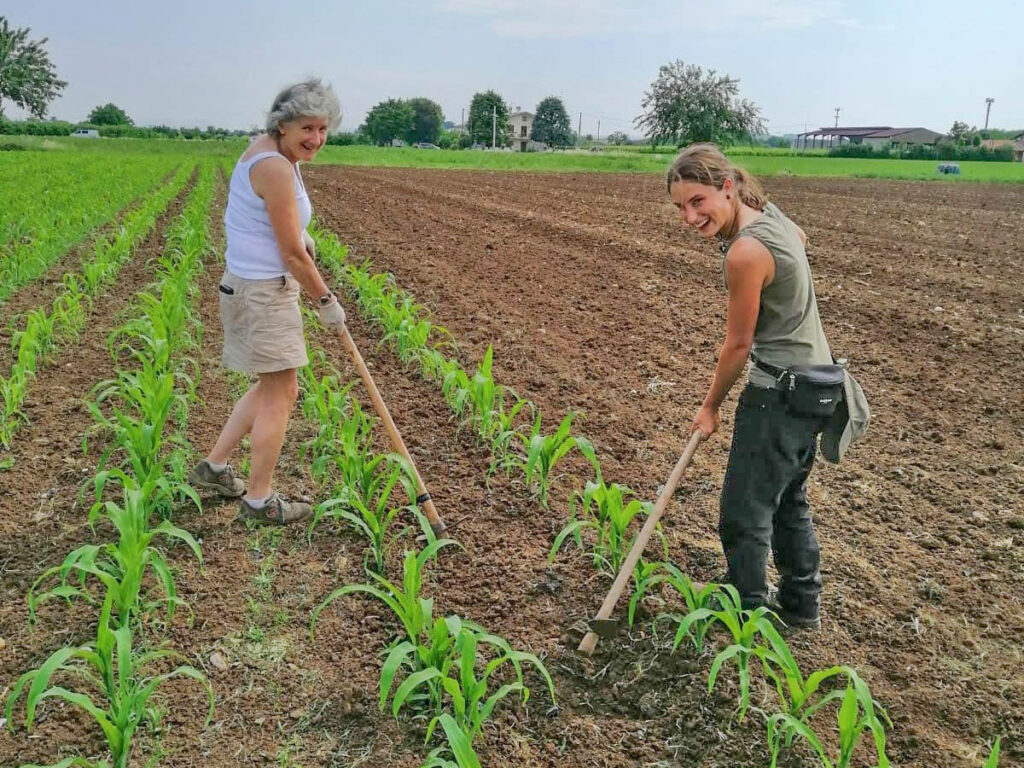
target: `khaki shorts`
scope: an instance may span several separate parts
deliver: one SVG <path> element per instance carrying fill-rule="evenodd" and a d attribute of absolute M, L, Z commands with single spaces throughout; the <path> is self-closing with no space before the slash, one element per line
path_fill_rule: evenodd
<path fill-rule="evenodd" d="M 308 364 L 299 302 L 300 286 L 294 278 L 289 276 L 267 279 L 246 279 L 225 271 L 219 288 L 220 312 L 224 332 L 223 363 L 228 369 L 248 373 L 269 373 L 301 367 Z"/>

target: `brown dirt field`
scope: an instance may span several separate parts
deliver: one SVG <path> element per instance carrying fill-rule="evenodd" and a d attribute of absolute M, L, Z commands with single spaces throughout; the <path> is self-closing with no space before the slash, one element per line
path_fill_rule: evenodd
<path fill-rule="evenodd" d="M 1004 734 L 1004 766 L 1024 762 L 1021 651 L 1024 628 L 1021 387 L 1024 290 L 1010 277 L 1019 268 L 1024 188 L 839 180 L 770 179 L 770 196 L 807 231 L 823 320 L 835 351 L 848 356 L 874 407 L 871 433 L 838 468 L 819 462 L 810 486 L 825 566 L 824 630 L 793 642 L 805 669 L 846 661 L 857 667 L 896 721 L 889 752 L 896 766 L 978 766 L 986 740 Z M 723 331 L 725 303 L 717 251 L 680 227 L 657 176 L 511 174 L 314 167 L 304 172 L 318 214 L 338 236 L 426 303 L 455 336 L 468 368 L 494 343 L 495 379 L 537 402 L 549 428 L 570 409 L 586 411 L 579 429 L 597 445 L 606 476 L 653 499 L 685 442 L 685 429 L 707 386 Z M 554 711 L 537 678 L 526 711 L 507 702 L 477 744 L 485 766 L 766 766 L 762 716 L 753 710 L 743 724 L 730 723 L 734 687 L 706 694 L 707 657 L 670 653 L 644 629 L 622 634 L 587 662 L 574 657 L 582 620 L 595 612 L 609 584 L 585 563 L 562 554 L 549 569 L 546 554 L 587 468 L 576 459 L 553 486 L 550 512 L 502 477 L 484 487 L 489 455 L 453 422 L 438 390 L 406 372 L 350 306 L 350 327 L 444 517 L 463 521 L 455 533 L 467 552 L 442 559 L 425 591 L 437 597 L 436 613 L 460 612 L 545 658 L 557 685 L 560 708 Z M 155 619 L 151 642 L 162 639 L 208 673 L 218 701 L 213 723 L 202 729 L 204 697 L 190 682 L 168 688 L 160 729 L 141 732 L 133 765 L 159 755 L 164 766 L 420 766 L 424 723 L 396 722 L 376 709 L 379 652 L 395 630 L 383 607 L 352 597 L 325 612 L 311 643 L 308 615 L 331 588 L 361 579 L 361 543 L 343 530 L 252 532 L 233 522 L 234 506 L 209 500 L 201 514 L 184 510 L 176 521 L 203 541 L 204 569 L 178 547 L 172 555 L 180 593 L 196 610 L 191 626 L 182 615 L 166 633 Z M 86 640 L 94 620 L 91 608 L 52 604 L 29 630 L 23 594 L 36 575 L 84 540 L 103 541 L 110 531 L 89 532 L 74 494 L 98 456 L 76 448 L 90 419 L 76 402 L 113 369 L 102 340 L 115 324 L 113 309 L 99 313 L 78 347 L 63 353 L 35 385 L 35 421 L 19 435 L 14 470 L 1 473 L 0 692 L 59 645 Z M 673 558 L 697 579 L 715 578 L 722 568 L 715 525 L 731 420 L 726 412 L 723 434 L 702 448 L 665 523 Z M 236 385 L 220 370 L 216 287 L 223 261 L 214 253 L 201 277 L 203 334 L 199 403 L 190 414 L 189 438 L 201 456 L 231 409 Z M 50 704 L 32 734 L 0 732 L 0 764 L 48 763 L 74 753 L 102 757 L 102 742 L 85 718 Z M 295 414 L 277 484 L 288 492 L 315 494 L 298 452 L 313 428 Z M 146 282 L 146 248 L 113 293 L 118 309 Z M 356 376 L 337 341 L 309 332 L 346 376 Z M 793 755 L 786 765 L 813 764 Z"/>

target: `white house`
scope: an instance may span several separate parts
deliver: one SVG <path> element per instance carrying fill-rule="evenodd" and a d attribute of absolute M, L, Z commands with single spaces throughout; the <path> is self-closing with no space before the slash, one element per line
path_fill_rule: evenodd
<path fill-rule="evenodd" d="M 518 109 L 509 116 L 507 128 L 508 137 L 514 149 L 521 151 L 527 151 L 527 146 L 530 142 L 530 136 L 532 129 L 534 114 L 517 108 Z"/>

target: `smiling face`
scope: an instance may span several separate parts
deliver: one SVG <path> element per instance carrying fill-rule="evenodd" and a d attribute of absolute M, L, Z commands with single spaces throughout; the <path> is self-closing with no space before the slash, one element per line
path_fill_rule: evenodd
<path fill-rule="evenodd" d="M 278 142 L 282 153 L 292 162 L 312 160 L 319 151 L 326 141 L 329 121 L 326 116 L 311 116 L 300 116 L 300 117 L 279 124 L 280 137 Z"/>
<path fill-rule="evenodd" d="M 678 209 L 680 218 L 688 225 L 696 229 L 702 237 L 710 238 L 721 232 L 728 232 L 733 225 L 738 207 L 734 198 L 734 186 L 731 179 L 725 179 L 722 189 L 692 181 L 677 181 L 670 186 L 670 195 L 673 203 Z"/>

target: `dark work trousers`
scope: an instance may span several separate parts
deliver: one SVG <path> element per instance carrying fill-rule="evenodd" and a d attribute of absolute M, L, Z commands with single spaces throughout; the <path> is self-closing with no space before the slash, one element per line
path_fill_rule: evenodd
<path fill-rule="evenodd" d="M 820 552 L 806 498 L 806 483 L 814 462 L 817 435 L 826 421 L 820 417 L 803 417 L 790 414 L 778 391 L 748 384 L 739 398 L 730 453 L 721 496 L 719 531 L 728 568 L 728 580 L 740 592 L 745 609 L 767 604 L 766 568 L 769 544 L 780 576 L 778 600 L 784 610 L 804 618 L 818 617 L 821 582 L 819 570 Z"/>

